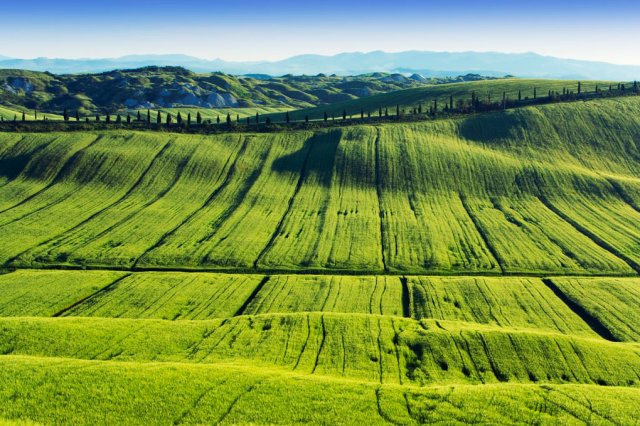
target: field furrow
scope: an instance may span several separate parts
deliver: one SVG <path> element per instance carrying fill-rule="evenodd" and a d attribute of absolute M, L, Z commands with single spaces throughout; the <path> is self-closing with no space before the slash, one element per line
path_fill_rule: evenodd
<path fill-rule="evenodd" d="M 80 136 L 60 134 L 56 135 L 45 134 L 41 135 L 26 135 L 15 147 L 32 143 L 37 148 L 26 153 L 9 152 L 10 158 L 6 160 L 7 164 L 0 165 L 0 169 L 7 178 L 7 182 L 0 187 L 0 211 L 3 212 L 16 207 L 50 186 L 64 169 L 65 165 L 80 152 L 97 142 L 100 136 L 85 134 Z"/>
<path fill-rule="evenodd" d="M 292 207 L 291 213 L 283 224 L 282 231 L 265 254 L 263 263 L 267 267 L 277 267 L 301 265 L 313 269 L 371 270 L 378 271 L 383 270 L 380 245 L 380 223 L 375 181 L 375 143 L 376 133 L 374 129 L 354 128 L 327 132 L 322 140 L 314 142 L 314 149 L 308 161 L 307 172 L 308 177 L 304 180 Z"/>
<path fill-rule="evenodd" d="M 612 336 L 621 341 L 634 342 L 640 342 L 640 317 L 639 313 L 640 305 L 640 282 L 634 279 L 624 278 L 554 278 L 549 280 L 554 285 L 572 302 L 605 328 Z"/>
<path fill-rule="evenodd" d="M 0 258 L 6 262 L 30 248 L 42 243 L 77 225 L 93 215 L 109 207 L 127 194 L 148 168 L 155 155 L 162 147 L 155 138 L 141 138 L 141 143 L 133 143 L 129 139 L 115 136 L 111 138 L 103 138 L 74 159 L 75 166 L 69 168 L 56 183 L 18 207 L 0 214 L 1 225 L 0 244 Z M 132 149 L 129 144 L 135 145 L 136 149 Z"/>

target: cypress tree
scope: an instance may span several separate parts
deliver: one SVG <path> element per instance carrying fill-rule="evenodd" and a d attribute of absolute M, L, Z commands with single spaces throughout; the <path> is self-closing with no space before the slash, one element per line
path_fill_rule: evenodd
<path fill-rule="evenodd" d="M 364 110 L 362 107 L 361 112 L 361 118 L 364 119 Z"/>
<path fill-rule="evenodd" d="M 266 125 L 270 125 L 271 123 L 271 118 L 268 116 L 266 119 Z"/>
<path fill-rule="evenodd" d="M 89 118 L 87 116 L 85 119 L 85 122 L 89 123 L 87 122 L 89 122 Z"/>
<path fill-rule="evenodd" d="M 518 101 L 521 101 L 522 99 L 521 91 L 519 89 L 518 96 Z"/>
<path fill-rule="evenodd" d="M 399 109 L 399 105 L 397 105 L 396 108 L 396 116 L 399 117 L 400 113 Z"/>
<path fill-rule="evenodd" d="M 199 111 L 196 118 L 197 124 L 201 124 L 202 122 L 202 117 L 200 113 Z"/>
<path fill-rule="evenodd" d="M 533 95 L 535 100 L 537 97 L 537 90 L 534 86 L 534 93 Z"/>
<path fill-rule="evenodd" d="M 578 94 L 582 93 L 581 92 L 581 82 L 578 82 Z"/>
<path fill-rule="evenodd" d="M 388 117 L 389 116 L 388 109 L 389 108 L 385 108 L 385 117 Z"/>
<path fill-rule="evenodd" d="M 122 123 L 122 119 L 120 115 L 121 114 L 117 114 L 116 122 L 117 124 L 121 124 Z"/>
<path fill-rule="evenodd" d="M 237 120 L 236 120 L 238 124 L 240 123 L 239 114 L 237 114 Z"/>
<path fill-rule="evenodd" d="M 309 116 L 307 115 L 305 115 L 305 122 L 308 123 L 309 121 Z"/>
<path fill-rule="evenodd" d="M 454 106 L 454 104 L 453 95 L 450 95 L 450 99 L 449 110 L 453 110 Z"/>
<path fill-rule="evenodd" d="M 150 110 L 148 108 L 147 113 L 147 124 L 150 124 L 151 120 L 150 114 Z"/>
<path fill-rule="evenodd" d="M 379 116 L 381 119 L 382 115 L 382 109 L 383 108 L 379 107 Z"/>
<path fill-rule="evenodd" d="M 34 119 L 37 120 L 37 104 L 34 109 Z"/>
<path fill-rule="evenodd" d="M 324 113 L 324 121 L 327 122 L 328 120 L 328 116 L 326 110 Z"/>
<path fill-rule="evenodd" d="M 419 114 L 422 114 L 422 106 L 423 105 L 419 104 L 418 111 Z"/>
<path fill-rule="evenodd" d="M 182 117 L 180 112 L 178 112 L 177 117 L 177 122 L 179 125 L 182 124 Z"/>
<path fill-rule="evenodd" d="M 435 99 L 434 102 L 434 114 L 437 113 L 438 108 L 437 99 Z"/>
<path fill-rule="evenodd" d="M 255 119 L 256 120 L 256 124 L 259 124 L 259 114 L 257 111 Z"/>
<path fill-rule="evenodd" d="M 189 125 L 190 127 L 191 123 L 191 116 L 189 112 L 188 114 L 187 121 L 187 125 Z"/>
<path fill-rule="evenodd" d="M 98 115 L 96 115 L 96 122 L 99 122 L 100 120 L 100 116 Z"/>
<path fill-rule="evenodd" d="M 548 97 L 551 98 L 551 90 L 549 90 Z"/>
<path fill-rule="evenodd" d="M 172 118 L 171 114 L 167 113 L 166 120 L 167 127 L 168 126 L 170 126 L 172 122 Z"/>
<path fill-rule="evenodd" d="M 346 109 L 343 109 L 343 120 L 346 120 L 347 116 Z"/>
<path fill-rule="evenodd" d="M 130 114 L 127 114 L 127 119 L 126 117 L 127 123 L 128 124 L 132 123 L 131 122 L 131 119 Z"/>
<path fill-rule="evenodd" d="M 476 106 L 476 98 L 475 91 L 472 91 L 472 107 L 475 108 Z"/>
<path fill-rule="evenodd" d="M 69 118 L 67 108 L 65 108 L 64 111 L 63 115 L 64 121 L 69 121 Z"/>
<path fill-rule="evenodd" d="M 137 113 L 137 121 L 141 121 L 141 114 L 139 110 Z"/>
<path fill-rule="evenodd" d="M 159 111 L 158 110 L 157 119 L 157 124 L 161 124 L 162 122 L 161 112 Z"/>
<path fill-rule="evenodd" d="M 637 81 L 634 81 L 634 85 L 633 86 L 634 90 L 637 90 L 638 88 L 638 86 Z"/>
<path fill-rule="evenodd" d="M 369 111 L 368 113 L 368 117 L 370 120 L 371 116 L 371 111 Z"/>
<path fill-rule="evenodd" d="M 228 113 L 227 116 L 226 120 L 227 124 L 228 127 L 230 128 L 232 124 L 232 119 L 231 121 L 230 113 Z"/>
<path fill-rule="evenodd" d="M 14 114 L 14 122 L 18 121 L 17 120 L 17 114 Z"/>
<path fill-rule="evenodd" d="M 286 115 L 286 123 L 289 124 L 290 122 L 290 114 L 287 110 Z"/>
<path fill-rule="evenodd" d="M 26 120 L 26 116 L 24 112 L 22 114 L 22 121 L 25 122 Z"/>
<path fill-rule="evenodd" d="M 106 123 L 110 123 L 111 119 L 110 114 L 111 113 L 107 112 L 106 117 Z"/>
<path fill-rule="evenodd" d="M 250 117 L 247 117 L 246 120 L 247 127 L 248 126 L 250 125 Z"/>

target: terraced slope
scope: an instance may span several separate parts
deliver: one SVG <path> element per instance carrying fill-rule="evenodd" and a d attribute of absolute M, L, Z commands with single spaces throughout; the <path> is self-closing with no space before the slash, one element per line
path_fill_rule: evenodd
<path fill-rule="evenodd" d="M 640 102 L 635 98 L 523 108 L 464 119 L 412 124 L 349 127 L 311 132 L 211 136 L 144 133 L 0 134 L 0 214 L 0 261 L 13 266 L 62 265 L 132 268 L 186 268 L 239 271 L 299 270 L 374 273 L 635 275 L 640 268 L 640 212 L 639 151 L 634 141 L 640 134 Z"/>
<path fill-rule="evenodd" d="M 278 275 L 223 275 L 210 273 L 51 271 L 22 270 L 0 276 L 0 307 L 14 306 L 0 311 L 0 416 L 10 422 L 25 419 L 43 424 L 328 424 L 450 424 L 454 423 L 519 424 L 535 421 L 544 424 L 629 424 L 640 401 L 640 348 L 637 344 L 608 341 L 583 318 L 579 303 L 565 304 L 563 294 L 543 279 L 523 278 L 362 277 Z M 573 288 L 589 285 L 593 278 L 571 279 Z M 56 307 L 41 296 L 44 292 L 55 294 Z M 640 285 L 640 279 L 627 279 L 627 285 Z M 640 325 L 632 319 L 626 323 L 631 328 Z"/>

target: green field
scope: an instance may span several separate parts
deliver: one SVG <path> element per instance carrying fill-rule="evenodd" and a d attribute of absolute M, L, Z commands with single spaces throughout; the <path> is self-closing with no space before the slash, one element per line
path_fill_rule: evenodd
<path fill-rule="evenodd" d="M 640 394 L 640 183 L 640 97 L 628 97 L 527 107 L 454 119 L 255 134 L 190 135 L 161 132 L 108 131 L 57 133 L 0 133 L 0 426 L 100 425 L 532 425 L 636 425 Z M 469 83 L 499 91 L 508 81 Z"/>
<path fill-rule="evenodd" d="M 572 306 L 539 278 L 413 277 L 405 282 L 399 277 L 308 276 L 294 275 L 227 275 L 211 273 L 67 271 L 21 270 L 0 276 L 0 377 L 0 416 L 10 424 L 24 420 L 47 424 L 316 424 L 415 424 L 483 421 L 488 424 L 522 424 L 533 421 L 543 424 L 581 424 L 589 419 L 596 424 L 629 424 L 630 410 L 640 400 L 640 345 L 607 340 Z M 553 278 L 553 282 L 570 281 L 572 288 L 597 285 L 608 278 Z M 615 279 L 624 287 L 640 286 L 640 278 Z M 601 323 L 614 333 L 620 326 L 601 315 Z M 636 318 L 627 320 L 627 327 L 638 328 Z M 586 301 L 583 308 L 589 310 L 593 302 Z"/>
<path fill-rule="evenodd" d="M 640 191 L 638 151 L 631 138 L 640 130 L 640 102 L 634 98 L 522 108 L 501 113 L 416 124 L 361 126 L 303 132 L 210 136 L 125 132 L 54 134 L 1 134 L 0 162 L 7 163 L 0 178 L 0 260 L 11 266 L 59 265 L 247 271 L 254 270 L 294 270 L 374 273 L 635 275 L 640 265 L 637 245 L 640 241 Z"/>
<path fill-rule="evenodd" d="M 173 108 L 158 108 L 150 110 L 152 123 L 157 123 L 157 113 L 161 111 L 162 123 L 166 123 L 166 115 L 170 113 L 175 123 L 179 112 L 186 123 L 189 114 L 191 114 L 192 123 L 196 123 L 197 114 L 200 113 L 203 121 L 208 120 L 216 124 L 219 117 L 221 123 L 226 123 L 227 114 L 229 114 L 234 122 L 239 117 L 243 124 L 246 123 L 246 118 L 250 118 L 251 123 L 255 123 L 256 114 L 263 116 L 289 111 L 295 111 L 294 107 L 253 107 L 212 109 L 192 107 L 175 107 Z M 133 120 L 137 119 L 138 110 L 129 110 L 121 114 L 124 118 L 128 113 Z M 140 110 L 141 120 L 146 120 L 147 110 Z M 264 122 L 264 118 L 259 121 Z"/>

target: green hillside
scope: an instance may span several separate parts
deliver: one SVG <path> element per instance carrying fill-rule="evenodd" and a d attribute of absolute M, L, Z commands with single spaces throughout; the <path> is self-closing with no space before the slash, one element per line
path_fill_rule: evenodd
<path fill-rule="evenodd" d="M 127 109 L 170 108 L 200 108 L 204 110 L 227 108 L 275 108 L 280 110 L 331 104 L 404 89 L 433 85 L 499 79 L 472 74 L 451 78 L 411 79 L 398 74 L 390 75 L 365 75 L 349 77 L 328 76 L 321 74 L 314 76 L 292 76 L 272 77 L 266 80 L 225 74 L 218 72 L 199 74 L 180 67 L 147 67 L 139 69 L 117 70 L 96 74 L 82 74 L 56 75 L 49 73 L 8 69 L 0 69 L 0 104 L 15 109 L 38 110 L 61 115 L 64 110 L 78 111 L 82 116 L 120 112 Z"/>
<path fill-rule="evenodd" d="M 160 131 L 105 130 L 52 133 L 0 132 L 0 425 L 22 426 L 85 425 L 526 425 L 635 425 L 640 397 L 640 96 L 578 102 L 539 105 L 456 118 L 263 133 L 183 134 Z M 402 103 L 391 94 L 375 96 L 406 107 L 460 90 L 460 96 L 490 88 L 501 95 L 512 81 L 441 86 L 404 92 Z"/>
<path fill-rule="evenodd" d="M 640 237 L 637 147 L 632 141 L 640 129 L 640 102 L 633 98 L 523 108 L 463 119 L 410 124 L 348 127 L 310 132 L 209 136 L 121 132 L 53 134 L 2 134 L 0 190 L 0 261 L 11 266 L 65 265 L 133 268 L 185 268 L 227 270 L 299 270 L 373 273 L 508 274 L 562 274 L 631 275 L 637 272 L 640 259 L 636 246 Z"/>
<path fill-rule="evenodd" d="M 597 86 L 599 91 L 607 92 L 611 86 L 612 90 L 617 90 L 619 82 L 601 81 L 580 82 L 575 80 L 510 79 L 504 79 L 495 81 L 477 81 L 454 84 L 430 85 L 381 94 L 318 107 L 303 108 L 291 113 L 291 119 L 301 121 L 307 116 L 312 120 L 322 120 L 326 111 L 329 118 L 341 119 L 344 111 L 355 117 L 360 117 L 361 112 L 377 117 L 381 107 L 383 112 L 388 109 L 390 115 L 395 115 L 397 107 L 408 113 L 421 105 L 426 113 L 436 100 L 440 110 L 450 103 L 453 96 L 454 108 L 459 108 L 459 102 L 463 101 L 469 103 L 474 93 L 480 100 L 484 101 L 501 102 L 504 96 L 513 101 L 520 99 L 524 101 L 548 96 L 550 91 L 562 94 L 564 89 L 567 93 L 572 92 L 577 95 L 579 82 L 581 93 L 594 92 Z M 284 115 L 275 113 L 272 118 L 277 121 L 284 121 Z M 631 82 L 627 87 L 633 87 Z"/>

